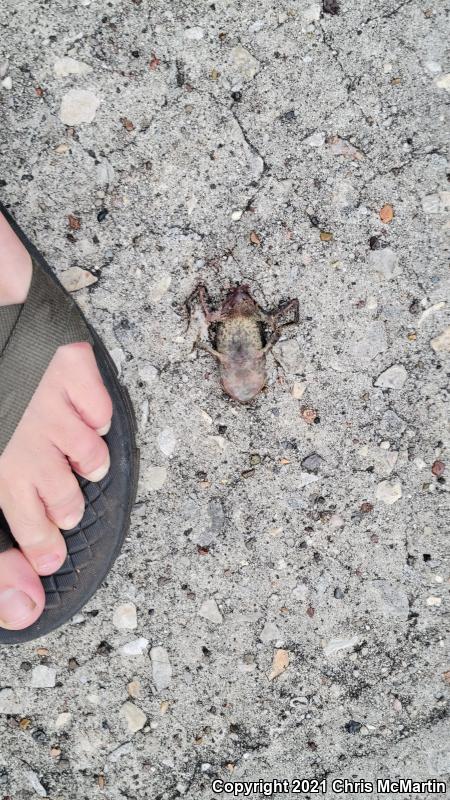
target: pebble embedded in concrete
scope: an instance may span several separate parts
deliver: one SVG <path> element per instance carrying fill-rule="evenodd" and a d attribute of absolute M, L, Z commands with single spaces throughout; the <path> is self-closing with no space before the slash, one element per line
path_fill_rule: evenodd
<path fill-rule="evenodd" d="M 356 634 L 350 637 L 337 637 L 330 640 L 324 644 L 323 648 L 325 657 L 330 657 L 340 652 L 353 649 L 358 643 L 360 637 Z"/>
<path fill-rule="evenodd" d="M 399 480 L 386 480 L 379 483 L 376 490 L 376 499 L 387 505 L 392 505 L 402 497 L 402 487 Z"/>
<path fill-rule="evenodd" d="M 200 616 L 216 624 L 220 624 L 223 622 L 223 618 L 220 612 L 216 602 L 213 598 L 211 598 L 204 601 L 201 606 L 198 612 L 199 616 Z"/>
<path fill-rule="evenodd" d="M 399 258 L 391 248 L 386 247 L 376 250 L 370 251 L 369 257 L 369 263 L 373 270 L 380 279 L 385 280 L 392 280 L 400 274 Z"/>
<path fill-rule="evenodd" d="M 166 482 L 167 478 L 167 469 L 164 467 L 150 466 L 146 471 L 143 478 L 144 488 L 148 491 L 152 492 L 161 490 Z"/>
<path fill-rule="evenodd" d="M 174 453 L 177 442 L 175 434 L 172 428 L 164 428 L 158 435 L 157 439 L 159 448 L 162 453 L 166 456 L 170 458 Z"/>
<path fill-rule="evenodd" d="M 116 628 L 123 630 L 131 630 L 137 628 L 137 611 L 136 606 L 132 603 L 126 603 L 118 606 L 114 609 L 113 618 L 113 623 Z"/>
<path fill-rule="evenodd" d="M 66 77 L 70 75 L 84 75 L 92 72 L 92 67 L 85 63 L 72 58 L 66 55 L 65 57 L 57 58 L 54 63 L 54 72 L 57 77 Z"/>
<path fill-rule="evenodd" d="M 60 274 L 60 281 L 64 287 L 69 292 L 75 292 L 92 285 L 98 281 L 97 277 L 87 270 L 77 267 L 72 267 Z"/>
<path fill-rule="evenodd" d="M 267 643 L 281 639 L 281 634 L 278 627 L 275 623 L 270 622 L 266 622 L 259 636 L 262 642 Z"/>
<path fill-rule="evenodd" d="M 153 682 L 157 691 L 160 692 L 169 687 L 172 679 L 172 669 L 167 650 L 161 646 L 155 646 L 150 650 L 150 655 L 152 666 L 152 672 Z"/>
<path fill-rule="evenodd" d="M 144 727 L 147 721 L 146 716 L 142 710 L 132 703 L 127 700 L 122 706 L 120 710 L 120 716 L 126 725 L 129 732 L 136 733 Z"/>
<path fill-rule="evenodd" d="M 100 105 L 100 100 L 92 91 L 84 89 L 71 89 L 62 98 L 60 110 L 60 119 L 65 125 L 74 126 L 93 122 L 97 111 Z"/>
<path fill-rule="evenodd" d="M 141 655 L 146 652 L 149 644 L 149 640 L 143 637 L 139 638 L 131 641 L 123 645 L 120 650 L 121 653 L 126 656 L 137 656 Z"/>
<path fill-rule="evenodd" d="M 375 382 L 375 386 L 383 388 L 390 389 L 397 391 L 401 389 L 407 379 L 408 374 L 404 366 L 400 364 L 394 364 L 379 375 Z"/>
<path fill-rule="evenodd" d="M 35 688 L 54 688 L 56 683 L 56 669 L 44 665 L 39 665 L 34 667 L 31 674 L 31 686 Z"/>
<path fill-rule="evenodd" d="M 248 50 L 241 45 L 238 45 L 231 50 L 231 59 L 234 67 L 244 80 L 250 81 L 254 78 L 259 68 L 259 62 Z"/>
<path fill-rule="evenodd" d="M 450 326 L 441 332 L 438 336 L 431 340 L 431 346 L 435 352 L 450 352 Z"/>

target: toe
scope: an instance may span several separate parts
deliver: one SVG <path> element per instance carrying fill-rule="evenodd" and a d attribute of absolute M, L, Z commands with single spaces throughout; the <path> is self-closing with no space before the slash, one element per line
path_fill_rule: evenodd
<path fill-rule="evenodd" d="M 34 488 L 24 487 L 18 497 L 12 497 L 10 493 L 2 498 L 2 510 L 14 537 L 23 553 L 34 569 L 40 575 L 49 575 L 57 571 L 64 561 L 66 556 L 66 547 L 64 539 L 58 528 L 47 516 L 44 505 L 37 492 Z"/>
<path fill-rule="evenodd" d="M 43 502 L 49 519 L 53 521 L 59 529 L 69 530 L 75 527 L 83 517 L 85 506 L 85 502 L 79 485 L 65 456 L 55 449 L 52 454 L 52 458 L 47 460 L 45 467 L 36 477 L 35 485 L 39 495 Z"/>
<path fill-rule="evenodd" d="M 69 345 L 60 348 L 61 357 L 70 362 L 70 367 L 66 373 L 70 378 L 66 387 L 68 397 L 80 416 L 88 426 L 95 430 L 102 436 L 106 434 L 110 427 L 112 415 L 112 402 L 101 377 L 92 348 L 89 344 L 85 343 Z"/>
<path fill-rule="evenodd" d="M 110 463 L 109 452 L 106 444 L 99 434 L 86 424 L 67 406 L 64 424 L 60 425 L 56 435 L 55 446 L 66 456 L 75 472 L 89 480 L 95 482 L 100 481 L 109 471 Z"/>
<path fill-rule="evenodd" d="M 19 630 L 27 627 L 37 620 L 43 611 L 45 603 L 45 593 L 39 577 L 19 550 L 15 548 L 0 554 L 0 627 L 15 630 Z"/>

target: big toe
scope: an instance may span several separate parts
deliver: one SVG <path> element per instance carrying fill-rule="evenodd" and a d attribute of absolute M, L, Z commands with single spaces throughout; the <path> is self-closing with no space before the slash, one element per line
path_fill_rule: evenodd
<path fill-rule="evenodd" d="M 26 559 L 18 549 L 12 549 L 0 554 L 0 627 L 12 630 L 21 630 L 33 624 L 43 612 L 45 604 L 45 593 L 41 582 L 37 574 Z"/>

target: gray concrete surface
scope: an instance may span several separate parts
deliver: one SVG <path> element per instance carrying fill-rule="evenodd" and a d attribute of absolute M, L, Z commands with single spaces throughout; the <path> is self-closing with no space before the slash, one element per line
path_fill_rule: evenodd
<path fill-rule="evenodd" d="M 142 461 L 140 489 L 129 538 L 107 582 L 74 622 L 40 642 L 0 650 L 0 796 L 19 800 L 44 795 L 56 800 L 213 798 L 212 779 L 447 777 L 450 770 L 448 706 L 450 676 L 448 522 L 448 431 L 445 424 L 449 354 L 449 300 L 445 253 L 449 200 L 444 109 L 450 84 L 444 49 L 448 33 L 445 0 L 341 0 L 339 14 L 324 13 L 320 4 L 305 2 L 114 0 L 9 0 L 0 10 L 1 196 L 67 282 L 97 279 L 76 296 L 119 362 L 137 411 Z M 261 303 L 270 306 L 293 295 L 300 298 L 301 326 L 287 331 L 270 359 L 268 389 L 251 407 L 238 407 L 221 394 L 214 362 L 193 350 L 199 320 L 188 328 L 182 302 L 201 278 L 217 301 L 230 283 L 246 280 Z"/>

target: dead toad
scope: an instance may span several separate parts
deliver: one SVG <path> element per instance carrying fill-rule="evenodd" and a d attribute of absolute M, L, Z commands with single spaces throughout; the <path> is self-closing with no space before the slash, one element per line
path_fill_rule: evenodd
<path fill-rule="evenodd" d="M 207 291 L 204 285 L 197 286 L 190 299 L 198 295 L 207 324 L 216 326 L 215 339 L 215 350 L 203 341 L 198 341 L 197 345 L 218 360 L 222 387 L 226 394 L 241 403 L 247 403 L 254 399 L 266 384 L 266 355 L 280 337 L 282 327 L 288 323 L 279 322 L 289 311 L 293 312 L 292 323 L 299 324 L 299 299 L 291 299 L 272 311 L 266 311 L 257 304 L 250 293 L 248 285 L 241 284 L 230 290 L 220 308 L 214 311 L 209 308 Z"/>

